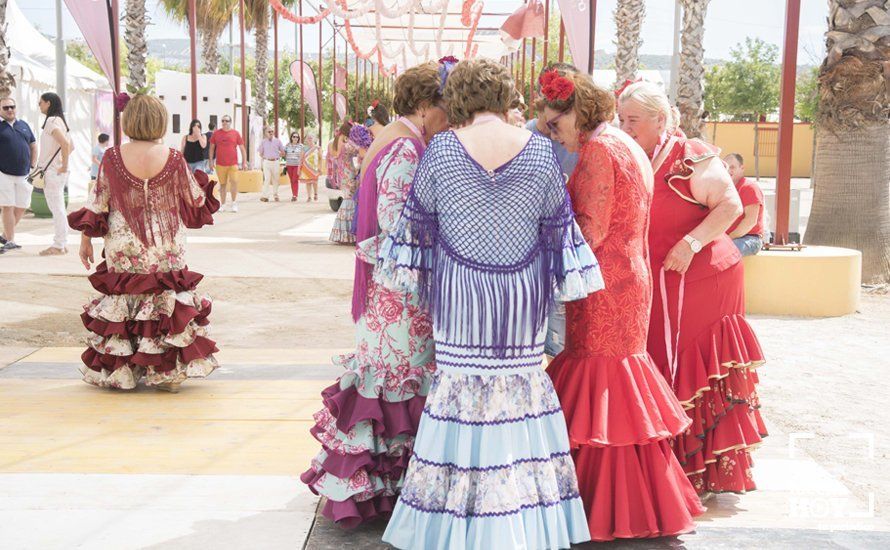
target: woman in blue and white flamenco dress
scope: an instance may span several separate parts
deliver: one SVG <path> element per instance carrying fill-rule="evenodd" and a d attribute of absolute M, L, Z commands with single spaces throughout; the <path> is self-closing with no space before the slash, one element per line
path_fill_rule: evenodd
<path fill-rule="evenodd" d="M 402 492 L 382 540 L 398 548 L 432 550 L 493 549 L 554 549 L 589 540 L 587 521 L 579 494 L 563 413 L 553 386 L 542 368 L 546 322 L 553 299 L 576 300 L 604 287 L 596 259 L 575 225 L 561 170 L 548 140 L 504 123 L 513 84 L 507 69 L 493 61 L 483 59 L 460 62 L 447 81 L 445 97 L 452 126 L 461 129 L 441 133 L 432 140 L 420 164 L 401 219 L 379 251 L 377 281 L 392 288 L 417 288 L 433 319 L 437 370 L 426 402 Z"/>

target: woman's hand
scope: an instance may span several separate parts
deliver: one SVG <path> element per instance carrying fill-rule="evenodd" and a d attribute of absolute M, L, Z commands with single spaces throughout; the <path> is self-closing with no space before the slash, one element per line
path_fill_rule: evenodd
<path fill-rule="evenodd" d="M 683 275 L 688 269 L 694 256 L 694 254 L 689 244 L 685 240 L 681 240 L 673 246 L 666 257 L 663 265 L 666 271 L 675 271 Z"/>
<path fill-rule="evenodd" d="M 86 270 L 91 270 L 91 266 L 94 261 L 94 253 L 91 239 L 83 234 L 79 251 L 79 257 Z"/>

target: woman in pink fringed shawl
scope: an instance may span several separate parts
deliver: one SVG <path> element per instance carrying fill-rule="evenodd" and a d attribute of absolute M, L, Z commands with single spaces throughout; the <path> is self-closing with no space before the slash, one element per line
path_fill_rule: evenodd
<path fill-rule="evenodd" d="M 374 276 L 378 247 L 398 221 L 423 151 L 433 135 L 447 128 L 447 116 L 441 104 L 444 81 L 456 60 L 448 57 L 438 64 L 428 63 L 408 69 L 396 80 L 393 107 L 399 117 L 374 139 L 363 162 L 356 212 L 356 264 L 352 311 L 356 326 L 356 351 L 333 359 L 346 370 L 339 380 L 322 392 L 324 407 L 314 415 L 316 423 L 310 431 L 323 446 L 301 479 L 316 493 L 328 498 L 322 514 L 348 529 L 393 509 L 408 463 L 416 431 L 435 368 L 431 320 L 415 294 L 389 290 L 375 283 Z"/>

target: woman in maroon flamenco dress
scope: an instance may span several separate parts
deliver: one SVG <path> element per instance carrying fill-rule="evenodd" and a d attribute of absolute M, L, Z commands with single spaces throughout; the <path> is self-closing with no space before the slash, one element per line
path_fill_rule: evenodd
<path fill-rule="evenodd" d="M 101 295 L 86 305 L 82 320 L 88 332 L 88 348 L 82 356 L 85 366 L 81 367 L 84 381 L 97 386 L 127 390 L 135 388 L 140 381 L 159 390 L 177 392 L 181 383 L 188 378 L 205 377 L 217 367 L 215 343 L 208 336 L 211 303 L 209 297 L 194 292 L 203 275 L 188 270 L 185 261 L 185 228 L 197 228 L 213 223 L 212 214 L 220 207 L 213 195 L 213 184 L 202 171 L 191 174 L 181 153 L 157 143 L 166 134 L 167 110 L 157 98 L 137 94 L 123 109 L 123 130 L 131 142 L 110 149 L 103 158 L 98 177 L 86 207 L 68 215 L 69 226 L 81 232 L 80 259 L 88 270 L 94 259 L 92 237 L 104 238 L 103 260 L 88 280 Z"/>
<path fill-rule="evenodd" d="M 687 137 L 675 125 L 676 117 L 662 89 L 649 83 L 636 83 L 623 90 L 618 105 L 622 128 L 633 137 L 649 155 L 656 175 L 649 236 L 651 270 L 657 278 L 647 348 L 693 421 L 690 430 L 675 440 L 674 451 L 702 499 L 720 492 L 741 493 L 755 489 L 750 452 L 767 434 L 759 413 L 756 368 L 764 363 L 763 353 L 753 330 L 745 319 L 743 266 L 741 256 L 725 232 L 742 211 L 741 202 L 716 147 Z"/>
<path fill-rule="evenodd" d="M 585 74 L 549 72 L 541 78 L 547 103 L 547 119 L 554 125 L 556 138 L 570 151 L 579 151 L 579 163 L 567 186 L 581 231 L 601 264 L 606 289 L 583 300 L 567 303 L 567 348 L 547 368 L 566 414 L 571 446 L 592 538 L 597 541 L 674 535 L 694 530 L 693 518 L 704 510 L 670 447 L 669 440 L 685 431 L 691 422 L 645 349 L 652 290 L 646 235 L 652 192 L 652 172 L 644 152 L 627 134 L 606 124 L 614 116 L 615 96 L 597 88 Z"/>

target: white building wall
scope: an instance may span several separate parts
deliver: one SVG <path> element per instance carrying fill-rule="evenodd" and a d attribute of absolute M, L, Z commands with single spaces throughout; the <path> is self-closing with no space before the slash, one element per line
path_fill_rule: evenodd
<path fill-rule="evenodd" d="M 250 135 L 244 136 L 241 125 L 241 111 L 242 105 L 240 76 L 226 75 L 199 74 L 197 83 L 198 97 L 198 118 L 206 132 L 211 121 L 215 122 L 217 130 L 221 127 L 220 122 L 223 115 L 229 115 L 233 121 L 232 127 L 242 133 L 249 157 L 254 156 L 251 152 L 252 146 Z M 156 93 L 165 104 L 169 112 L 168 131 L 165 144 L 173 148 L 180 148 L 182 137 L 186 135 L 191 121 L 191 79 L 189 73 L 161 70 L 156 77 Z M 251 84 L 248 80 L 246 89 L 249 109 L 252 103 Z"/>

